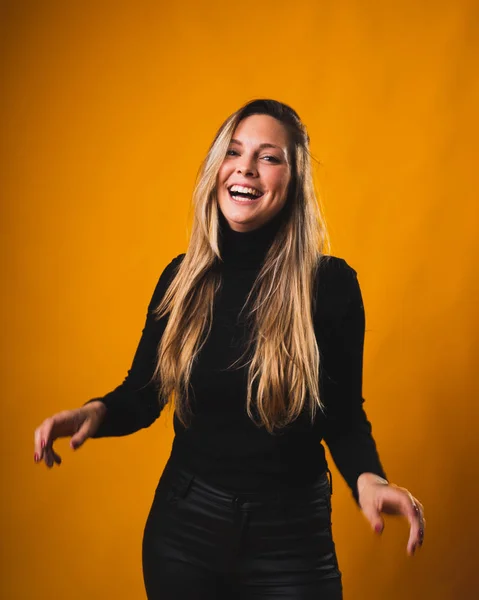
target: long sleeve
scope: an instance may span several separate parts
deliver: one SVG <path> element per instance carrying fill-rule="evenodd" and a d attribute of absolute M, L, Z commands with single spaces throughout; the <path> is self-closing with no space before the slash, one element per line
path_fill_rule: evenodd
<path fill-rule="evenodd" d="M 334 288 L 333 295 L 334 310 L 330 311 L 326 333 L 321 374 L 323 400 L 326 406 L 326 414 L 324 439 L 338 469 L 351 489 L 356 502 L 358 501 L 357 488 L 357 478 L 364 472 L 371 472 L 385 478 L 385 474 L 379 458 L 370 423 L 363 406 L 364 400 L 362 394 L 363 354 L 365 330 L 365 314 L 361 292 L 356 271 L 342 259 L 336 259 L 336 266 L 331 269 L 334 275 L 330 283 Z"/>
<path fill-rule="evenodd" d="M 161 409 L 158 398 L 158 383 L 152 381 L 157 359 L 157 348 L 166 326 L 168 316 L 159 320 L 154 316 L 153 312 L 163 297 L 184 255 L 178 256 L 169 263 L 162 273 L 156 286 L 148 307 L 145 325 L 131 366 L 123 382 L 112 391 L 101 397 L 91 399 L 86 404 L 98 400 L 104 403 L 107 408 L 104 419 L 93 438 L 124 436 L 150 426 L 159 416 Z"/>

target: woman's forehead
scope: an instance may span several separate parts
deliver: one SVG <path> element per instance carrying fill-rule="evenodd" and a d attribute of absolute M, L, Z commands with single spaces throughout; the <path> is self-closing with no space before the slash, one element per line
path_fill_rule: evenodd
<path fill-rule="evenodd" d="M 252 115 L 247 117 L 240 122 L 235 129 L 232 138 L 236 143 L 245 144 L 268 144 L 286 150 L 289 142 L 288 133 L 285 126 L 277 119 L 268 115 L 258 114 L 260 115 Z"/>

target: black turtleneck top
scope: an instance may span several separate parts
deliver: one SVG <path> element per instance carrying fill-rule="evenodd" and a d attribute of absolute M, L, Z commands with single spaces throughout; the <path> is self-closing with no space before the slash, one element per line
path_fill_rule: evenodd
<path fill-rule="evenodd" d="M 174 415 L 175 436 L 170 461 L 190 468 L 209 481 L 225 489 L 246 491 L 280 489 L 285 487 L 307 485 L 328 468 L 322 440 L 326 442 L 336 465 L 357 499 L 356 479 L 363 471 L 385 476 L 371 431 L 371 426 L 363 407 L 362 382 L 365 317 L 361 293 L 356 272 L 344 259 L 332 256 L 320 264 L 317 275 L 314 326 L 320 352 L 320 396 L 326 408 L 325 413 L 318 411 L 313 425 L 307 411 L 286 428 L 272 434 L 254 424 L 246 413 L 247 368 L 227 369 L 244 351 L 247 334 L 245 322 L 238 317 L 271 243 L 281 224 L 281 213 L 260 228 L 247 232 L 234 232 L 220 214 L 220 245 L 223 261 L 219 267 L 223 281 L 215 299 L 211 332 L 194 365 L 191 378 L 193 419 L 186 429 Z M 93 437 L 124 436 L 149 426 L 157 419 L 161 411 L 157 396 L 158 385 L 150 382 L 156 361 L 156 352 L 168 318 L 156 319 L 153 314 L 184 256 L 182 253 L 171 261 L 160 276 L 149 305 L 144 329 L 130 369 L 123 383 L 105 396 L 92 399 L 102 401 L 107 407 L 104 420 Z"/>

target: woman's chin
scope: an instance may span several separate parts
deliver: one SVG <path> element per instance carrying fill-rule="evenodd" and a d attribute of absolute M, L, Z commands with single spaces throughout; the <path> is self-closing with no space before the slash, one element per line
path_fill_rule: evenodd
<path fill-rule="evenodd" d="M 245 214 L 242 210 L 239 214 L 237 210 L 234 212 L 222 212 L 231 229 L 235 231 L 248 231 L 254 229 L 258 226 L 260 219 L 254 218 L 254 214 Z"/>

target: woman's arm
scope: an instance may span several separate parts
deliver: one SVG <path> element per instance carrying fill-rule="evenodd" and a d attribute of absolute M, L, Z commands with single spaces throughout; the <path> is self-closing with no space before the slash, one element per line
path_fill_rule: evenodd
<path fill-rule="evenodd" d="M 381 533 L 384 526 L 382 513 L 402 515 L 409 519 L 410 529 L 407 550 L 411 556 L 423 542 L 425 525 L 423 505 L 407 489 L 388 483 L 379 458 L 370 423 L 364 410 L 362 392 L 363 352 L 365 328 L 365 313 L 357 273 L 342 259 L 335 258 L 326 279 L 327 293 L 324 298 L 329 299 L 328 318 L 324 318 L 323 355 L 321 379 L 323 399 L 327 409 L 324 438 L 331 452 L 334 461 L 353 493 L 354 498 L 375 531 Z"/>
<path fill-rule="evenodd" d="M 164 270 L 160 277 L 148 306 L 146 320 L 138 346 L 131 366 L 122 384 L 102 397 L 92 399 L 86 403 L 101 402 L 106 408 L 105 414 L 98 429 L 91 437 L 95 438 L 127 435 L 149 426 L 158 418 L 161 408 L 158 399 L 158 383 L 151 381 L 156 364 L 157 356 L 157 348 L 165 329 L 168 317 L 157 320 L 153 313 L 163 297 L 185 254 L 181 254 L 171 261 Z"/>
<path fill-rule="evenodd" d="M 386 478 L 372 434 L 372 428 L 364 409 L 362 391 L 363 355 L 365 328 L 365 315 L 362 297 L 356 271 L 342 259 L 334 257 L 332 265 L 327 267 L 329 271 L 326 282 L 329 306 L 324 328 L 324 350 L 321 354 L 321 388 L 323 401 L 326 406 L 326 414 L 324 439 L 327 444 L 336 465 L 352 491 L 354 498 L 358 503 L 358 477 L 364 473 L 371 473 Z"/>

